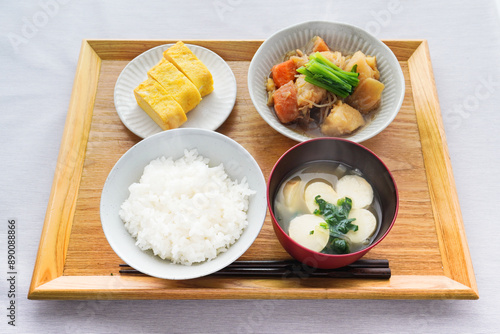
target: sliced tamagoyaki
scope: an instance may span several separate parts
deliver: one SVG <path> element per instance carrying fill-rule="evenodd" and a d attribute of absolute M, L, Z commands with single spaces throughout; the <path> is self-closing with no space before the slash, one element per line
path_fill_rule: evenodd
<path fill-rule="evenodd" d="M 164 90 L 162 86 L 153 79 L 149 78 L 134 89 L 134 95 L 138 104 L 163 130 L 167 130 L 177 128 L 185 122 L 187 118 L 183 109 L 179 103 Z"/>
<path fill-rule="evenodd" d="M 214 84 L 212 75 L 208 69 L 182 41 L 178 41 L 177 43 L 165 50 L 163 54 L 165 58 L 173 64 L 192 81 L 199 91 L 202 97 L 207 95 L 212 92 L 214 88 L 213 85 Z"/>
<path fill-rule="evenodd" d="M 187 113 L 198 105 L 202 99 L 198 90 L 192 82 L 170 62 L 163 58 L 160 62 L 148 71 L 148 76 L 158 82 L 165 90 L 167 94 L 171 96 L 182 106 L 183 110 Z"/>

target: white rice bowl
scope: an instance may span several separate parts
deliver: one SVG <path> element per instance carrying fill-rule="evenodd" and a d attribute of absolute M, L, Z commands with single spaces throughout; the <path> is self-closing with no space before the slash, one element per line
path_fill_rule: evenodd
<path fill-rule="evenodd" d="M 161 157 L 154 160 L 146 166 L 139 182 L 129 186 L 130 196 L 121 206 L 120 215 L 129 233 L 137 240 L 136 245 L 143 250 L 152 250 L 155 255 L 173 262 L 186 265 L 213 259 L 220 253 L 226 251 L 240 236 L 248 224 L 247 215 L 249 197 L 256 193 L 249 188 L 245 177 L 241 182 L 234 181 L 226 174 L 223 164 L 213 167 L 209 167 L 209 159 L 201 157 L 196 149 L 189 151 L 185 149 L 184 156 L 177 160 L 171 158 Z"/>
<path fill-rule="evenodd" d="M 214 131 L 192 128 L 180 128 L 159 133 L 142 140 L 128 150 L 117 162 L 108 175 L 101 193 L 100 215 L 103 231 L 109 244 L 122 261 L 140 272 L 154 277 L 177 280 L 198 278 L 211 274 L 227 266 L 242 256 L 253 243 L 261 231 L 267 213 L 266 182 L 261 169 L 250 153 L 242 146 L 231 138 Z M 206 175 L 211 175 L 212 181 L 198 186 L 198 191 L 204 191 L 204 195 L 193 196 L 190 209 L 186 198 L 189 191 L 196 188 L 195 181 L 180 180 L 175 176 L 166 181 L 166 177 L 153 175 L 154 182 L 147 182 L 150 186 L 138 185 L 132 186 L 133 193 L 148 193 L 147 199 L 136 208 L 121 208 L 131 195 L 129 189 L 133 183 L 140 184 L 145 168 L 154 160 L 153 166 L 165 160 L 166 164 L 191 159 L 196 161 L 196 165 L 207 161 L 200 157 L 209 159 L 208 168 L 202 166 Z M 162 226 L 159 233 L 153 233 L 148 224 L 157 224 L 155 220 L 147 223 L 140 217 L 153 215 L 160 216 L 159 221 L 176 216 L 173 210 L 180 210 L 181 203 L 185 206 L 182 221 L 192 225 L 190 240 L 201 239 L 200 232 L 208 235 L 207 239 L 217 254 L 213 259 L 209 249 L 192 242 L 189 247 L 199 248 L 207 260 L 196 262 L 191 254 L 186 240 L 176 247 L 162 244 L 155 253 L 149 246 L 168 240 L 172 241 L 177 238 L 167 225 Z M 218 213 L 216 227 L 213 231 L 203 226 L 214 217 L 210 214 L 212 205 L 226 203 L 226 197 L 218 202 L 209 196 L 226 192 L 237 195 L 240 199 L 246 196 L 246 200 L 238 200 L 238 205 Z M 171 204 L 161 195 L 155 195 L 147 189 L 164 188 L 158 180 L 170 183 L 168 191 L 181 196 Z M 233 220 L 236 211 L 247 206 L 246 219 Z M 183 174 L 196 178 L 200 167 L 194 167 L 198 172 L 184 170 Z M 218 183 L 224 177 L 221 164 L 223 164 L 228 180 Z M 169 252 L 175 254 L 176 260 L 167 258 Z M 130 223 L 125 223 L 120 216 L 120 210 L 126 220 L 130 219 Z M 200 218 L 200 206 L 206 218 Z M 149 226 L 140 233 L 139 226 Z M 140 243 L 132 234 L 140 235 Z M 224 190 L 226 186 L 233 189 L 229 191 Z M 199 152 L 196 158 L 193 150 Z M 151 171 L 156 172 L 156 165 Z M 130 204 L 140 202 L 133 200 Z M 244 216 L 239 211 L 238 216 Z"/>

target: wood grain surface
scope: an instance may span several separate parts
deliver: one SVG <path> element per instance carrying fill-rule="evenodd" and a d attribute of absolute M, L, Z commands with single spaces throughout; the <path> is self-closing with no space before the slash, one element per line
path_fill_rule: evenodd
<path fill-rule="evenodd" d="M 399 189 L 400 201 L 399 215 L 393 229 L 384 241 L 367 254 L 366 258 L 388 258 L 393 275 L 390 280 L 320 279 L 297 280 L 291 279 L 220 278 L 208 277 L 185 281 L 170 281 L 147 277 L 120 276 L 118 264 L 123 262 L 111 249 L 102 230 L 99 215 L 100 196 L 106 177 L 117 160 L 132 146 L 140 140 L 122 124 L 114 108 L 113 95 L 115 82 L 122 69 L 132 58 L 154 46 L 175 41 L 84 41 L 79 67 L 89 69 L 90 74 L 82 77 L 80 69 L 77 75 L 61 150 L 58 169 L 48 209 L 29 296 L 33 299 L 158 299 L 283 298 L 381 298 L 385 299 L 438 298 L 475 299 L 478 295 L 451 170 L 426 41 L 385 41 L 398 57 L 406 79 L 405 99 L 397 117 L 383 132 L 363 144 L 381 157 L 393 174 Z M 265 123 L 253 106 L 247 88 L 247 72 L 250 60 L 262 41 L 184 41 L 209 48 L 225 59 L 237 78 L 237 100 L 231 115 L 218 131 L 236 140 L 254 156 L 267 179 L 274 163 L 285 151 L 297 143 L 278 133 Z M 268 213 L 261 234 L 240 260 L 272 260 L 289 258 L 275 237 Z M 96 94 L 87 92 L 98 76 Z M 92 55 L 98 55 L 99 66 L 94 65 Z M 76 160 L 64 158 L 76 152 Z M 81 99 L 87 99 L 84 107 Z"/>

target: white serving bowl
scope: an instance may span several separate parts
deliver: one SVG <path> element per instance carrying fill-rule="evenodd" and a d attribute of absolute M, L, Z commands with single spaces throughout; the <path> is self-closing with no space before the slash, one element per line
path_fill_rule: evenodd
<path fill-rule="evenodd" d="M 251 155 L 240 144 L 228 137 L 217 132 L 203 129 L 187 128 L 170 130 L 156 134 L 141 141 L 127 151 L 118 161 L 112 169 L 106 181 L 102 191 L 100 207 L 101 222 L 106 237 L 111 247 L 122 260 L 135 269 L 145 274 L 156 277 L 175 280 L 195 278 L 205 276 L 220 270 L 239 258 L 252 244 L 262 228 L 265 219 L 267 207 L 266 200 L 266 183 L 260 167 Z M 162 156 L 171 157 L 176 160 L 184 156 L 184 149 L 197 149 L 200 155 L 210 159 L 210 166 L 215 166 L 223 163 L 227 174 L 234 180 L 240 181 L 246 176 L 250 188 L 257 192 L 249 198 L 249 208 L 247 212 L 248 225 L 238 240 L 225 252 L 220 254 L 214 259 L 189 266 L 178 264 L 174 264 L 157 256 L 153 255 L 152 251 L 143 251 L 135 245 L 136 240 L 127 231 L 119 215 L 120 206 L 129 196 L 129 186 L 133 183 L 139 181 L 145 167 L 150 161 Z"/>
<path fill-rule="evenodd" d="M 381 82 L 386 86 L 382 94 L 381 104 L 373 120 L 367 125 L 352 135 L 343 137 L 355 142 L 361 142 L 373 137 L 387 127 L 396 116 L 403 102 L 405 90 L 404 77 L 399 62 L 391 50 L 381 41 L 367 32 L 357 27 L 342 23 L 319 21 L 311 21 L 302 23 L 280 30 L 264 41 L 255 54 L 250 64 L 248 72 L 248 88 L 253 104 L 263 119 L 272 127 L 283 135 L 300 142 L 311 139 L 288 128 L 278 120 L 272 107 L 267 106 L 267 93 L 265 87 L 265 83 L 273 66 L 281 61 L 284 55 L 289 51 L 304 47 L 310 39 L 316 35 L 322 37 L 332 50 L 341 52 L 348 55 L 360 50 L 364 53 L 376 57 Z"/>

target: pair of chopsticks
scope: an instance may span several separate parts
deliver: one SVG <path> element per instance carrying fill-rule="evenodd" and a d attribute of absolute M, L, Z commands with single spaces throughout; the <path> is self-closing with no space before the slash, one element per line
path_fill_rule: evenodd
<path fill-rule="evenodd" d="M 211 276 L 228 276 L 251 277 L 267 277 L 290 278 L 299 278 L 303 279 L 310 278 L 358 278 L 381 279 L 387 279 L 391 277 L 391 271 L 388 260 L 374 259 L 361 259 L 347 266 L 336 269 L 320 269 L 311 267 L 294 260 L 275 260 L 253 261 L 236 261 L 224 268 L 210 275 Z M 119 274 L 143 274 L 134 269 L 120 269 Z M 132 268 L 126 264 L 119 264 L 120 268 Z"/>

